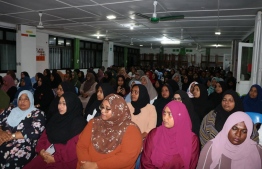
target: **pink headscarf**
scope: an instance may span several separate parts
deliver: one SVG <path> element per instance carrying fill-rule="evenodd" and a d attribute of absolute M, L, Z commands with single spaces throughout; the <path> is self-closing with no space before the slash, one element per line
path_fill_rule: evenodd
<path fill-rule="evenodd" d="M 194 134 L 192 131 L 192 125 L 187 109 L 183 103 L 175 101 L 171 101 L 166 105 L 164 109 L 167 107 L 170 109 L 174 120 L 174 125 L 171 129 L 166 128 L 163 124 L 156 129 L 157 130 L 153 140 L 153 143 L 155 148 L 152 152 L 151 159 L 153 164 L 158 168 L 162 167 L 164 162 L 168 163 L 172 160 L 174 155 L 179 154 L 183 160 L 185 169 L 189 169 L 191 157 L 192 142 L 192 138 Z"/>
<path fill-rule="evenodd" d="M 15 84 L 14 79 L 9 75 L 7 75 L 3 77 L 3 81 L 6 81 L 7 83 L 7 85 L 3 85 L 1 89 L 6 92 L 13 86 L 15 86 Z"/>
<path fill-rule="evenodd" d="M 248 168 L 253 169 L 260 169 L 261 167 L 261 161 L 259 153 L 257 149 L 257 143 L 250 139 L 253 129 L 253 124 L 251 119 L 246 113 L 242 112 L 238 111 L 240 112 L 236 112 L 229 116 L 225 123 L 223 128 L 214 139 L 210 140 L 213 142 L 212 147 L 211 158 L 212 156 L 212 163 L 210 167 L 211 168 L 215 168 L 219 163 L 222 154 L 231 159 L 231 168 L 244 169 Z M 235 124 L 239 123 L 240 122 L 244 122 L 247 128 L 247 135 L 246 139 L 242 144 L 238 145 L 233 145 L 228 139 L 228 134 L 230 130 Z"/>

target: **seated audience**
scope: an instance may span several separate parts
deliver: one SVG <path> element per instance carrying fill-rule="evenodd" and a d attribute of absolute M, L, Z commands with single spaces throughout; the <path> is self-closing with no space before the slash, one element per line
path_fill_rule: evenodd
<path fill-rule="evenodd" d="M 82 116 L 82 105 L 79 99 L 75 93 L 68 92 L 63 94 L 60 98 L 58 106 L 58 111 L 50 120 L 46 127 L 46 129 L 41 136 L 37 143 L 36 150 L 38 154 L 33 160 L 26 165 L 23 169 L 44 169 L 48 168 L 63 169 L 75 169 L 77 162 L 76 148 L 76 144 L 79 138 L 79 135 L 85 127 L 86 123 L 85 119 Z M 51 152 L 47 150 L 51 146 L 53 146 L 54 152 Z"/>
<path fill-rule="evenodd" d="M 0 90 L 0 114 L 6 109 L 9 107 L 10 99 L 11 98 L 7 95 L 8 94 L 1 89 Z"/>
<path fill-rule="evenodd" d="M 245 95 L 243 99 L 244 111 L 247 112 L 257 112 L 262 114 L 262 89 L 259 85 L 255 84 L 256 85 L 252 85 L 249 91 L 246 96 Z"/>
<path fill-rule="evenodd" d="M 162 125 L 152 130 L 148 135 L 145 141 L 141 158 L 141 169 L 157 168 L 170 169 L 195 169 L 198 161 L 199 151 L 199 141 L 197 136 L 191 130 L 192 126 L 190 118 L 186 108 L 184 104 L 176 101 L 172 101 L 164 107 L 162 115 L 163 117 L 163 121 Z"/>
<path fill-rule="evenodd" d="M 142 76 L 140 80 L 141 82 L 146 88 L 148 92 L 150 99 L 150 104 L 153 104 L 154 102 L 154 100 L 156 100 L 158 96 L 158 95 L 157 91 L 156 91 L 148 77 L 145 75 L 143 76 Z"/>
<path fill-rule="evenodd" d="M 130 92 L 126 95 L 125 100 L 127 103 L 131 102 L 131 90 L 133 85 L 136 84 L 141 84 L 141 82 L 134 79 L 132 79 L 132 81 L 131 79 L 129 83 L 130 91 Z"/>
<path fill-rule="evenodd" d="M 11 109 L 11 107 L 6 110 L 0 114 L 0 167 L 3 169 L 10 169 L 21 168 L 31 160 L 36 155 L 35 151 L 35 147 L 38 140 L 41 134 L 45 127 L 45 122 L 44 113 L 34 107 L 34 101 L 32 93 L 30 91 L 24 90 L 19 93 L 18 100 L 18 107 Z"/>
<path fill-rule="evenodd" d="M 125 98 L 125 97 L 129 92 L 129 90 L 125 80 L 125 77 L 122 75 L 118 75 L 116 81 L 117 85 L 115 86 L 115 90 L 116 94 L 117 94 Z"/>
<path fill-rule="evenodd" d="M 2 90 L 6 92 L 10 99 L 10 104 L 14 99 L 15 95 L 17 91 L 17 89 L 15 83 L 13 79 L 10 75 L 7 75 L 3 77 L 3 84 L 1 88 Z"/>
<path fill-rule="evenodd" d="M 81 169 L 108 168 L 134 169 L 136 159 L 141 150 L 142 144 L 142 138 L 139 129 L 136 124 L 131 121 L 130 112 L 126 103 L 122 97 L 118 95 L 114 94 L 110 94 L 105 98 L 100 107 L 101 111 L 101 116 L 95 118 L 90 121 L 80 135 L 79 140 L 77 144 L 77 156 L 78 158 L 77 169 Z"/>
<path fill-rule="evenodd" d="M 207 143 L 202 150 L 200 156 L 197 167 L 197 169 L 208 169 L 213 168 L 230 169 L 261 169 L 262 165 L 261 166 L 262 158 L 262 149 L 257 143 L 250 139 L 253 129 L 253 125 L 252 121 L 248 115 L 243 112 L 235 112 L 229 116 L 225 122 L 221 131 L 217 134 L 215 138 L 207 142 Z"/>
<path fill-rule="evenodd" d="M 223 93 L 227 90 L 226 85 L 224 81 L 220 81 L 216 83 L 215 91 L 211 94 L 210 94 L 208 98 L 210 102 L 211 106 L 210 104 L 210 108 L 214 109 L 215 108 L 221 103 L 223 95 Z"/>

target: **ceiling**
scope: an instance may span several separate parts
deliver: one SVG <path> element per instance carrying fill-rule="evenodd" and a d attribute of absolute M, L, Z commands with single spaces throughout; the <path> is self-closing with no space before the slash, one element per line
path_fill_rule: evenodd
<path fill-rule="evenodd" d="M 135 47 L 142 45 L 145 47 L 150 47 L 152 42 L 152 47 L 158 47 L 162 44 L 160 42 L 163 37 L 172 40 L 177 40 L 181 39 L 181 29 L 183 29 L 183 38 L 179 46 L 190 47 L 194 47 L 198 44 L 202 47 L 209 47 L 214 44 L 218 44 L 229 48 L 233 39 L 242 39 L 249 34 L 254 29 L 255 21 L 255 17 L 258 11 L 262 9 L 262 0 L 256 0 L 249 1 L 245 0 L 159 0 L 156 9 L 158 17 L 177 15 L 185 15 L 184 19 L 168 21 L 164 21 L 154 24 L 145 19 L 134 14 L 135 13 L 141 13 L 151 17 L 154 9 L 153 0 L 0 0 L 0 22 L 15 24 L 31 25 L 36 26 L 39 22 L 39 17 L 38 12 L 43 11 L 42 21 L 45 28 L 57 28 L 52 31 L 94 39 L 98 39 L 95 35 L 99 34 L 101 40 L 105 39 L 106 31 L 108 39 L 118 44 L 129 45 L 132 41 Z M 117 19 L 111 20 L 107 19 L 106 15 L 115 15 Z M 221 35 L 214 35 L 217 30 L 221 31 Z M 134 29 L 130 30 L 131 25 Z"/>

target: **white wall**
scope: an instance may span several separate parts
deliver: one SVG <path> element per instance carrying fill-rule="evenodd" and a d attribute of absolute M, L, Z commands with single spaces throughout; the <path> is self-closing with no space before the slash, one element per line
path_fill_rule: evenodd
<path fill-rule="evenodd" d="M 42 48 L 44 50 L 45 56 L 45 61 L 36 61 L 36 73 L 39 72 L 43 73 L 44 69 L 49 68 L 49 42 L 48 44 L 49 35 L 45 33 L 37 32 L 36 35 L 36 48 Z"/>

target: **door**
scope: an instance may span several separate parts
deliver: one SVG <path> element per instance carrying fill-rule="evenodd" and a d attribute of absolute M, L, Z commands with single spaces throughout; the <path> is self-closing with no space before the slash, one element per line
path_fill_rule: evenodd
<path fill-rule="evenodd" d="M 237 81 L 236 87 L 236 91 L 242 96 L 243 94 L 247 94 L 251 86 L 251 71 L 252 63 L 253 47 L 253 43 L 245 43 L 239 42 L 238 57 L 237 77 L 236 79 Z"/>

